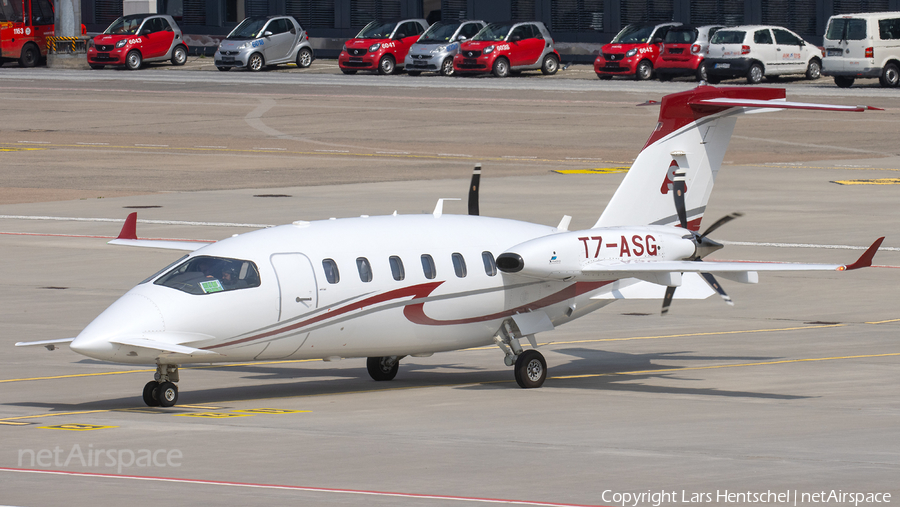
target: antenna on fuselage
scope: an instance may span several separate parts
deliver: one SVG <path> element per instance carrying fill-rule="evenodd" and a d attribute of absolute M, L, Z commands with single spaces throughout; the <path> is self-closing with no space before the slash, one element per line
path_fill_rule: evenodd
<path fill-rule="evenodd" d="M 479 216 L 479 191 L 481 171 L 482 167 L 480 163 L 475 165 L 472 176 L 468 197 L 468 214 L 470 215 Z"/>

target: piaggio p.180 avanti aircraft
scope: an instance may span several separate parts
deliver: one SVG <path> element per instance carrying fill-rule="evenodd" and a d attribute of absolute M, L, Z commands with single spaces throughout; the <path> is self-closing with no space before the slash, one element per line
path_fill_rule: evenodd
<path fill-rule="evenodd" d="M 444 215 L 440 200 L 432 214 L 377 216 L 304 222 L 258 230 L 209 244 L 137 239 L 135 214 L 130 215 L 114 244 L 183 250 L 191 252 L 130 290 L 87 326 L 76 338 L 17 343 L 52 348 L 69 341 L 73 351 L 101 360 L 156 365 L 158 371 L 142 392 L 149 406 L 174 406 L 178 397 L 179 364 L 256 360 L 366 358 L 370 377 L 383 381 L 395 378 L 401 359 L 495 343 L 504 352 L 506 365 L 513 366 L 517 384 L 524 388 L 541 387 L 547 374 L 546 361 L 536 349 L 535 336 L 622 298 L 663 297 L 663 314 L 680 286 L 679 298 L 705 298 L 717 292 L 731 303 L 713 275 L 744 283 L 757 283 L 759 271 L 850 270 L 869 266 L 883 238 L 878 239 L 855 263 L 844 265 L 725 262 L 701 262 L 706 255 L 722 247 L 707 235 L 735 215 L 718 220 L 701 235 L 697 232 L 738 115 L 780 109 L 859 111 L 876 108 L 787 102 L 784 89 L 704 86 L 662 98 L 657 126 L 596 224 L 589 230 L 568 231 L 568 215 L 556 227 L 478 216 L 479 171 L 476 167 L 469 198 L 469 215 Z M 523 337 L 533 348 L 522 349 Z"/>

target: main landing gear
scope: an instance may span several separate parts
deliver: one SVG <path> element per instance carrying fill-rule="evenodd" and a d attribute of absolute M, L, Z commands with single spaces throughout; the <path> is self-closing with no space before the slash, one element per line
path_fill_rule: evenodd
<path fill-rule="evenodd" d="M 373 380 L 378 381 L 389 381 L 394 379 L 398 372 L 399 368 L 399 363 L 403 356 L 386 356 L 382 357 L 371 357 L 367 358 L 367 370 Z"/>
<path fill-rule="evenodd" d="M 179 381 L 178 365 L 173 365 L 157 364 L 157 371 L 154 376 L 154 380 L 147 383 L 143 390 L 143 399 L 147 406 L 154 407 L 158 406 L 163 407 L 169 407 L 173 406 L 177 403 L 178 395 L 178 389 L 175 383 Z"/>
<path fill-rule="evenodd" d="M 494 336 L 494 341 L 505 353 L 504 363 L 508 366 L 514 366 L 514 374 L 517 384 L 522 388 L 537 388 L 542 386 L 546 378 L 547 372 L 546 362 L 542 354 L 536 350 L 536 341 L 533 334 L 525 336 L 533 348 L 527 351 L 523 350 L 516 335 L 510 325 L 510 321 L 506 320 L 502 325 L 497 335 Z"/>

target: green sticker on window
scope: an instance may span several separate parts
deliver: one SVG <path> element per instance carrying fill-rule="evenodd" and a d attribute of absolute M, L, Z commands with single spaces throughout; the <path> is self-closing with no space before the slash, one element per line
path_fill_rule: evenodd
<path fill-rule="evenodd" d="M 225 290 L 221 283 L 217 280 L 212 280 L 210 281 L 203 281 L 199 283 L 200 286 L 204 293 L 211 293 Z"/>

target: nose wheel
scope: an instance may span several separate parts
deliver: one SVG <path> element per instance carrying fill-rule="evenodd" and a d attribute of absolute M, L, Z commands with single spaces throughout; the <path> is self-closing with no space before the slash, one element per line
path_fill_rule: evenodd
<path fill-rule="evenodd" d="M 172 407 L 177 403 L 178 397 L 178 388 L 175 384 L 179 379 L 177 365 L 157 365 L 157 372 L 155 375 L 155 380 L 148 382 L 144 387 L 142 395 L 144 401 L 147 406 L 154 407 Z"/>

